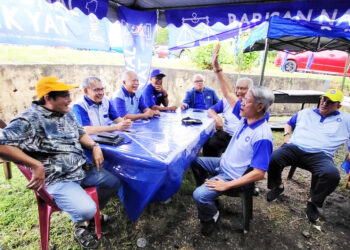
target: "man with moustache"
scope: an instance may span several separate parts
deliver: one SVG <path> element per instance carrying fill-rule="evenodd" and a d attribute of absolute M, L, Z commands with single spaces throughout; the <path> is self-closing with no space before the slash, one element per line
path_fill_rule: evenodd
<path fill-rule="evenodd" d="M 298 166 L 311 172 L 312 174 L 310 196 L 307 201 L 306 214 L 310 222 L 315 223 L 319 218 L 319 213 L 318 208 L 322 208 L 325 198 L 334 191 L 338 185 L 340 180 L 340 174 L 333 160 L 334 155 L 339 147 L 349 140 L 350 130 L 350 115 L 339 111 L 343 98 L 343 94 L 340 90 L 334 89 L 329 89 L 325 94 L 321 96 L 320 105 L 318 109 L 307 108 L 302 110 L 297 113 L 287 122 L 284 132 L 284 143 L 279 149 L 275 150 L 272 154 L 268 172 L 268 188 L 272 190 L 267 193 L 267 201 L 272 201 L 278 198 L 284 190 L 284 186 L 281 179 L 281 175 L 285 166 Z M 350 154 L 347 157 L 349 160 Z M 348 150 L 350 151 L 349 145 Z"/>
<path fill-rule="evenodd" d="M 84 96 L 73 105 L 73 111 L 78 121 L 84 128 L 87 134 L 96 134 L 102 132 L 110 132 L 120 130 L 124 130 L 129 129 L 132 123 L 130 119 L 124 119 L 118 116 L 117 112 L 104 95 L 104 87 L 100 79 L 94 76 L 84 78 L 82 85 Z"/>
<path fill-rule="evenodd" d="M 233 108 L 233 113 L 240 121 L 225 152 L 221 158 L 217 157 L 198 157 L 192 162 L 191 167 L 198 187 L 194 190 L 193 197 L 198 210 L 198 215 L 201 225 L 201 233 L 208 237 L 214 230 L 220 214 L 215 202 L 218 196 L 222 195 L 224 191 L 263 179 L 268 168 L 270 157 L 273 147 L 272 131 L 267 123 L 265 115 L 267 110 L 274 100 L 274 95 L 270 89 L 263 87 L 254 87 L 249 90 L 241 102 L 233 92 L 229 83 L 224 76 L 221 68 L 218 62 L 218 56 L 220 45 L 218 45 L 213 54 L 213 62 L 214 70 L 219 81 L 222 92 L 229 103 Z M 206 180 L 209 173 L 212 177 L 208 180 Z M 246 173 L 249 168 L 253 169 L 250 172 Z"/>

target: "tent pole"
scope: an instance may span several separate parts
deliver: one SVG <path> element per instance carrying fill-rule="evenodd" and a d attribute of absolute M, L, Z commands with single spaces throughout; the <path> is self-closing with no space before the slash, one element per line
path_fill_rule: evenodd
<path fill-rule="evenodd" d="M 264 75 L 266 63 L 267 57 L 269 46 L 269 38 L 266 37 L 265 41 L 265 45 L 264 56 L 263 63 L 262 67 L 260 80 L 259 85 L 261 86 L 263 85 Z"/>
<path fill-rule="evenodd" d="M 344 70 L 344 76 L 343 74 L 342 84 L 341 91 L 343 91 L 346 77 L 347 76 L 347 72 L 349 64 L 350 52 L 348 52 L 348 55 Z"/>

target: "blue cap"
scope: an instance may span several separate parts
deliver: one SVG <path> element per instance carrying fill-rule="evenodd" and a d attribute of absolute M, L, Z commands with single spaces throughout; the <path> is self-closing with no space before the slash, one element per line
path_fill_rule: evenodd
<path fill-rule="evenodd" d="M 165 77 L 166 75 L 161 72 L 162 71 L 158 69 L 154 69 L 151 74 L 151 77 L 162 76 L 160 77 Z"/>

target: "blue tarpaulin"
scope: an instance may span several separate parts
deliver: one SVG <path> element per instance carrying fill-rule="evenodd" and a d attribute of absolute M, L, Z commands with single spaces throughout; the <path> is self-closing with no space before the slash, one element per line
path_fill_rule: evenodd
<path fill-rule="evenodd" d="M 295 20 L 282 18 L 274 16 L 267 22 L 263 24 L 254 31 L 252 33 L 246 42 L 245 42 L 243 50 L 248 51 L 263 50 L 265 47 L 265 38 L 269 38 L 269 50 L 276 50 L 301 51 L 305 50 L 315 51 L 329 50 L 331 49 L 347 51 L 350 49 L 350 29 L 344 27 L 336 23 L 342 23 L 342 20 L 333 20 L 333 26 L 317 22 L 309 22 L 302 20 Z"/>

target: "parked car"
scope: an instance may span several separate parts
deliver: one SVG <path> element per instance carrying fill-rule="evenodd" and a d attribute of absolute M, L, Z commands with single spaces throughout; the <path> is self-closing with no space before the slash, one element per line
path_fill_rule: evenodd
<path fill-rule="evenodd" d="M 344 75 L 344 69 L 348 55 L 347 52 L 332 50 L 327 50 L 329 51 L 313 52 L 308 51 L 300 53 L 290 52 L 289 51 L 286 63 L 282 66 L 282 70 L 288 72 L 302 71 L 307 72 L 324 73 L 340 75 Z M 275 66 L 280 66 L 283 62 L 287 52 L 278 52 L 275 62 Z M 350 69 L 348 66 L 347 76 L 350 76 Z M 306 66 L 309 64 L 309 67 Z"/>
<path fill-rule="evenodd" d="M 173 50 L 169 51 L 168 46 L 165 46 L 161 45 L 163 46 L 159 46 L 154 50 L 154 54 L 156 57 L 163 58 L 170 58 L 168 57 L 175 58 L 182 58 L 184 55 L 184 49 L 177 50 Z"/>

